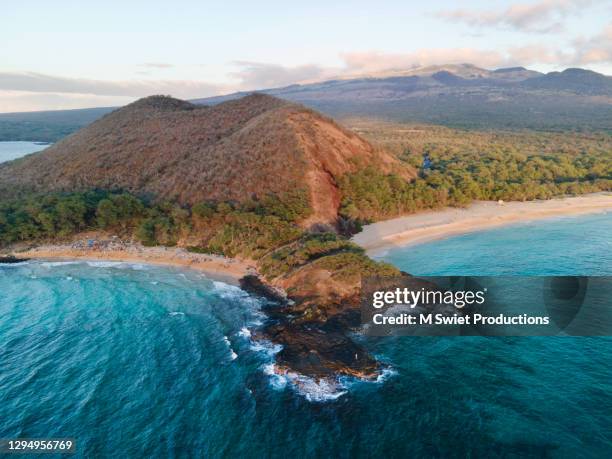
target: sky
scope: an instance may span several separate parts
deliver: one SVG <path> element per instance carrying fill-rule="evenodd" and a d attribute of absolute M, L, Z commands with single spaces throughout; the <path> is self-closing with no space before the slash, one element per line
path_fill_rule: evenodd
<path fill-rule="evenodd" d="M 167 94 L 186 99 L 329 79 L 437 64 L 470 63 L 489 69 L 519 65 L 545 72 L 580 66 L 612 76 L 612 0 L 464 0 L 460 1 L 360 0 L 256 1 L 137 1 L 2 0 L 0 8 L 0 112 L 46 110 L 121 105 L 150 94 Z"/>

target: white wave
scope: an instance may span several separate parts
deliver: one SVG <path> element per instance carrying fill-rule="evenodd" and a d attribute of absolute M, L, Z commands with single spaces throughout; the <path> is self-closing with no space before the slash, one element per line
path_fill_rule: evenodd
<path fill-rule="evenodd" d="M 186 313 L 174 311 L 169 313 L 170 316 L 184 316 L 185 314 Z"/>
<path fill-rule="evenodd" d="M 348 393 L 348 391 L 344 390 L 343 386 L 333 381 L 323 379 L 318 381 L 304 376 L 298 378 L 299 383 L 297 386 L 298 392 L 305 396 L 306 399 L 311 402 L 322 402 L 336 400 L 344 395 Z"/>
<path fill-rule="evenodd" d="M 270 384 L 273 389 L 277 390 L 281 390 L 285 388 L 289 385 L 301 395 L 305 397 L 309 402 L 323 402 L 336 400 L 344 395 L 348 392 L 344 386 L 338 381 L 326 378 L 318 380 L 290 371 L 280 371 L 274 363 L 263 365 L 262 370 L 270 379 Z"/>
<path fill-rule="evenodd" d="M 154 267 L 151 265 L 150 265 L 139 263 L 123 263 L 128 266 L 129 266 L 129 268 L 140 271 L 149 270 Z"/>
<path fill-rule="evenodd" d="M 249 321 L 249 324 L 253 326 L 258 327 L 262 325 L 267 318 L 266 314 L 260 310 L 256 310 L 252 312 L 253 319 Z M 254 300 L 256 301 L 255 306 L 260 308 L 261 304 L 258 300 Z"/>
<path fill-rule="evenodd" d="M 154 285 L 158 285 L 160 283 L 157 281 L 151 281 L 150 284 Z"/>
<path fill-rule="evenodd" d="M 390 366 L 386 366 L 380 371 L 376 377 L 372 379 L 361 378 L 350 376 L 343 376 L 338 379 L 344 387 L 349 388 L 357 384 L 382 384 L 389 379 L 397 375 L 399 373 Z"/>
<path fill-rule="evenodd" d="M 229 299 L 247 298 L 248 294 L 244 291 L 238 287 L 230 285 L 220 281 L 212 281 L 215 292 L 221 296 L 222 298 Z"/>
<path fill-rule="evenodd" d="M 244 338 L 249 338 L 253 335 L 251 335 L 251 331 L 246 327 L 242 327 L 238 333 L 238 335 Z"/>
<path fill-rule="evenodd" d="M 10 263 L 0 263 L 0 268 L 15 268 L 29 264 L 29 262 L 27 261 L 22 261 L 24 262 Z"/>
<path fill-rule="evenodd" d="M 271 387 L 276 390 L 281 390 L 289 386 L 310 402 L 324 402 L 336 400 L 348 393 L 350 388 L 355 384 L 360 383 L 381 384 L 390 378 L 398 374 L 396 370 L 389 366 L 384 367 L 375 379 L 365 379 L 348 376 L 344 376 L 336 378 L 325 378 L 317 379 L 288 370 L 280 369 L 274 362 L 263 365 L 262 370 L 268 376 Z"/>
<path fill-rule="evenodd" d="M 86 264 L 91 267 L 104 268 L 128 269 L 137 270 L 145 270 L 150 268 L 150 266 L 140 263 L 134 263 L 118 261 L 87 261 Z"/>
<path fill-rule="evenodd" d="M 67 275 L 66 280 L 70 281 L 74 279 L 72 278 L 74 277 L 68 276 Z"/>
<path fill-rule="evenodd" d="M 41 266 L 50 268 L 51 267 L 57 267 L 61 266 L 78 264 L 81 262 L 77 261 L 57 261 L 55 262 L 44 262 L 40 263 Z"/>
<path fill-rule="evenodd" d="M 283 345 L 273 343 L 267 340 L 258 340 L 252 342 L 250 347 L 252 351 L 264 353 L 269 356 L 272 357 L 283 349 Z"/>
<path fill-rule="evenodd" d="M 226 335 L 223 339 L 230 351 L 230 354 L 231 360 L 235 360 L 238 357 L 231 346 L 231 343 Z"/>
<path fill-rule="evenodd" d="M 286 387 L 288 382 L 288 378 L 284 375 L 280 374 L 276 372 L 276 366 L 273 362 L 262 367 L 264 374 L 268 375 L 270 380 L 270 384 L 273 389 L 277 390 L 281 390 Z"/>
<path fill-rule="evenodd" d="M 122 262 L 106 261 L 87 261 L 86 264 L 91 267 L 109 268 L 114 267 L 118 267 L 126 264 Z"/>
<path fill-rule="evenodd" d="M 383 369 L 377 377 L 375 381 L 377 383 L 381 384 L 383 383 L 390 378 L 397 375 L 398 373 L 396 370 L 389 366 L 384 368 Z"/>

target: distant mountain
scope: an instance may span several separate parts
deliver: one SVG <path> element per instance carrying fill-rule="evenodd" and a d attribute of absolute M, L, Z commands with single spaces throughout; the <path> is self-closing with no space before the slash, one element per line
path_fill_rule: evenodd
<path fill-rule="evenodd" d="M 497 69 L 492 72 L 492 75 L 494 78 L 501 79 L 508 81 L 520 81 L 544 75 L 542 73 L 535 71 L 526 69 L 525 67 L 511 67 L 509 68 L 503 68 Z"/>
<path fill-rule="evenodd" d="M 109 107 L 98 108 L 32 112 L 10 113 L 0 113 L 0 140 L 54 142 L 93 122 L 115 108 Z"/>
<path fill-rule="evenodd" d="M 345 174 L 371 165 L 386 171 L 394 170 L 407 178 L 415 175 L 389 155 L 372 147 L 368 142 L 325 117 L 307 108 L 266 95 L 252 95 L 208 108 L 164 96 L 148 97 L 116 110 L 41 152 L 0 166 L 0 193 L 8 194 L 23 191 L 83 191 L 93 189 L 120 189 L 159 200 L 171 200 L 188 205 L 208 200 L 243 202 L 252 198 L 289 192 L 299 189 L 307 192 L 314 214 L 306 224 L 336 221 L 340 198 L 336 183 Z"/>
<path fill-rule="evenodd" d="M 592 71 L 576 68 L 572 68 L 559 72 L 553 72 L 537 77 L 527 79 L 521 83 L 525 88 L 555 91 L 570 91 L 577 94 L 592 95 L 612 95 L 612 78 Z"/>
<path fill-rule="evenodd" d="M 485 129 L 522 129 L 529 128 L 550 130 L 563 129 L 611 130 L 612 122 L 612 77 L 581 69 L 572 69 L 544 74 L 521 67 L 516 67 L 488 70 L 469 64 L 420 67 L 347 77 L 321 82 L 261 90 L 257 92 L 299 103 L 339 119 L 358 117 L 386 119 L 394 121 L 439 124 L 455 127 Z M 59 137 L 75 130 L 96 115 L 100 116 L 111 109 L 92 109 L 100 112 L 73 111 L 43 112 L 36 114 L 12 114 L 0 115 L 0 140 L 49 140 L 47 133 L 53 130 Z M 195 104 L 213 105 L 249 95 L 252 91 L 194 100 Z M 28 117 L 36 120 L 37 125 L 29 123 Z M 22 128 L 27 134 L 18 132 Z"/>
<path fill-rule="evenodd" d="M 372 117 L 404 122 L 421 122 L 471 128 L 600 129 L 609 130 L 612 125 L 612 78 L 595 72 L 577 69 L 543 74 L 520 67 L 507 68 L 490 71 L 467 64 L 460 65 L 435 66 L 308 84 L 264 90 L 260 92 L 301 103 L 338 118 Z M 212 104 L 242 96 L 244 92 L 224 96 L 195 100 L 195 103 Z"/>

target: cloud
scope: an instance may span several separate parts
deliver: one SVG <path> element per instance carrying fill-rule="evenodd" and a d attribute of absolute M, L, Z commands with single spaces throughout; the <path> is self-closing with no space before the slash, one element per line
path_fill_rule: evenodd
<path fill-rule="evenodd" d="M 142 80 L 108 81 L 78 78 L 68 78 L 37 73 L 29 72 L 16 73 L 12 72 L 0 72 L 0 90 L 11 91 L 21 91 L 41 93 L 85 94 L 99 96 L 110 96 L 141 97 L 153 94 L 170 94 L 176 97 L 185 98 L 204 97 L 208 95 L 215 95 L 227 89 L 220 85 L 197 81 L 181 80 Z"/>
<path fill-rule="evenodd" d="M 231 81 L 224 85 L 192 80 L 163 80 L 143 79 L 119 81 L 108 81 L 80 78 L 69 78 L 31 72 L 0 72 L 0 110 L 4 112 L 122 105 L 138 98 L 154 94 L 169 94 L 182 99 L 199 98 L 233 92 L 239 90 L 252 90 L 319 81 L 341 77 L 373 74 L 433 65 L 469 63 L 486 68 L 494 68 L 521 65 L 544 65 L 555 68 L 574 66 L 602 66 L 605 70 L 612 62 L 612 24 L 590 37 L 581 37 L 572 41 L 564 50 L 557 47 L 552 48 L 538 44 L 500 49 L 450 48 L 426 48 L 406 53 L 386 53 L 378 51 L 369 51 L 340 54 L 341 65 L 334 67 L 309 64 L 298 66 L 291 66 L 249 61 L 237 61 L 232 64 L 239 69 L 227 74 Z"/>
<path fill-rule="evenodd" d="M 581 65 L 603 63 L 612 63 L 612 24 L 604 28 L 602 32 L 588 39 L 582 38 L 576 39 L 573 44 L 575 49 L 571 64 Z"/>
<path fill-rule="evenodd" d="M 522 65 L 539 64 L 562 65 L 568 60 L 568 56 L 556 50 L 553 50 L 548 47 L 540 45 L 528 45 L 530 46 L 516 47 L 509 48 L 506 53 L 506 60 L 505 65 Z"/>
<path fill-rule="evenodd" d="M 139 64 L 140 67 L 143 67 L 153 69 L 166 69 L 174 67 L 174 65 L 167 63 L 163 63 L 149 62 L 147 63 Z"/>
<path fill-rule="evenodd" d="M 368 52 L 346 53 L 342 55 L 345 65 L 345 74 L 364 74 L 396 70 L 404 70 L 423 66 L 447 64 L 471 63 L 485 67 L 494 67 L 504 63 L 506 59 L 503 54 L 496 50 L 482 50 L 471 48 L 428 48 L 409 53 L 396 53 L 392 54 L 373 51 Z"/>
<path fill-rule="evenodd" d="M 240 69 L 228 74 L 237 80 L 237 88 L 245 90 L 280 87 L 295 84 L 301 84 L 333 78 L 375 74 L 435 65 L 469 63 L 489 69 L 494 68 L 514 66 L 545 65 L 559 67 L 574 65 L 605 64 L 612 63 L 612 26 L 608 26 L 604 31 L 590 38 L 577 40 L 566 51 L 537 44 L 526 46 L 500 49 L 452 48 L 426 48 L 406 53 L 386 53 L 378 51 L 371 51 L 344 53 L 339 56 L 342 63 L 339 67 L 326 67 L 313 64 L 292 67 L 275 64 L 249 61 L 237 61 L 232 63 Z"/>
<path fill-rule="evenodd" d="M 294 67 L 289 67 L 275 64 L 247 61 L 238 61 L 233 63 L 241 68 L 229 75 L 238 80 L 238 86 L 244 90 L 280 87 L 295 84 L 301 84 L 328 79 L 350 76 L 364 75 L 397 70 L 405 70 L 422 66 L 446 64 L 472 63 L 485 67 L 494 67 L 507 63 L 508 59 L 500 51 L 490 50 L 479 50 L 471 48 L 441 48 L 439 49 L 423 49 L 409 53 L 386 53 L 375 51 L 344 53 L 339 56 L 343 64 L 338 67 L 325 67 L 312 64 Z"/>
<path fill-rule="evenodd" d="M 237 79 L 241 88 L 246 89 L 252 89 L 278 87 L 320 79 L 330 75 L 330 70 L 314 64 L 291 67 L 267 63 L 248 61 L 236 61 L 232 63 L 240 69 L 230 74 L 233 78 Z"/>
<path fill-rule="evenodd" d="M 103 107 L 122 106 L 135 100 L 135 97 L 115 96 L 100 96 L 84 94 L 51 93 L 43 92 L 10 91 L 0 90 L 0 112 L 18 112 L 48 110 L 60 110 L 93 107 Z"/>
<path fill-rule="evenodd" d="M 561 20 L 569 14 L 578 11 L 592 3 L 592 0 L 541 0 L 533 3 L 518 3 L 500 11 L 481 11 L 461 9 L 449 11 L 442 11 L 436 14 L 440 18 L 455 22 L 462 22 L 470 26 L 483 27 L 500 27 L 529 32 L 544 33 L 560 32 L 563 28 Z"/>

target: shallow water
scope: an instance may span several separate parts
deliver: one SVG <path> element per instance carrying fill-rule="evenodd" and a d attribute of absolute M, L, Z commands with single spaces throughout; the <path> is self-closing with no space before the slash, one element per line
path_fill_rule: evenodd
<path fill-rule="evenodd" d="M 612 275 L 612 212 L 575 217 L 563 217 L 523 223 L 485 231 L 475 232 L 418 245 L 393 248 L 375 255 L 375 258 L 389 262 L 412 274 L 421 275 Z"/>
<path fill-rule="evenodd" d="M 49 146 L 48 144 L 38 142 L 16 141 L 0 141 L 0 163 L 16 159 L 32 153 L 40 151 Z"/>
<path fill-rule="evenodd" d="M 322 456 L 327 457 L 370 456 L 454 457 L 459 456 L 606 457 L 612 449 L 612 338 L 412 338 L 358 339 L 393 368 L 379 384 L 346 380 L 340 391 L 305 381 L 298 391 L 288 379 L 269 375 L 275 349 L 270 345 L 252 343 L 250 335 L 264 321 L 261 302 L 236 289 L 192 271 L 118 263 L 27 262 L 19 265 L 0 265 L 0 437 L 76 437 L 78 456 L 240 456 L 253 457 Z M 571 220 L 540 222 L 524 230 L 529 237 L 516 240 L 493 231 L 480 234 L 481 245 L 496 256 L 471 258 L 464 236 L 434 243 L 393 260 L 398 264 L 414 254 L 422 272 L 441 274 L 465 270 L 507 273 L 509 269 L 537 269 L 537 273 L 610 274 L 610 215 L 583 217 Z M 559 265 L 550 233 L 559 234 L 559 241 L 579 228 L 600 246 L 593 254 L 586 243 L 565 244 L 563 259 L 570 256 L 574 262 Z M 463 249 L 468 259 L 462 264 L 445 254 L 446 264 L 438 259 L 435 244 L 443 244 L 448 254 Z M 527 250 L 517 255 L 520 244 L 530 244 L 539 234 L 551 250 Z"/>

